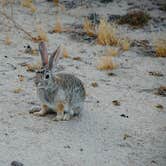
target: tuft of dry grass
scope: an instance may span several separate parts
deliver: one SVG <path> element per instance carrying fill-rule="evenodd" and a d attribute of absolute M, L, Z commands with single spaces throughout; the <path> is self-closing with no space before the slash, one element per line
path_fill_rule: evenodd
<path fill-rule="evenodd" d="M 119 49 L 118 48 L 114 48 L 108 47 L 105 52 L 104 55 L 105 56 L 115 56 L 119 55 Z"/>
<path fill-rule="evenodd" d="M 8 33 L 5 38 L 4 43 L 5 45 L 9 45 L 13 42 L 12 41 L 10 37 Z"/>
<path fill-rule="evenodd" d="M 24 0 L 21 2 L 21 6 L 24 7 L 29 8 L 30 9 L 32 13 L 36 12 L 37 9 L 35 5 L 34 5 L 32 0 Z"/>
<path fill-rule="evenodd" d="M 65 58 L 69 58 L 69 55 L 66 48 L 63 48 L 63 57 Z"/>
<path fill-rule="evenodd" d="M 91 21 L 87 18 L 84 19 L 83 28 L 84 32 L 85 31 L 88 36 L 92 37 L 96 35 L 95 26 L 95 25 L 91 23 Z"/>
<path fill-rule="evenodd" d="M 131 26 L 136 28 L 141 27 L 148 23 L 148 22 L 150 18 L 149 14 L 143 11 L 139 10 L 135 10 L 133 11 L 129 11 L 126 15 L 122 16 L 118 22 L 120 24 L 129 24 Z"/>
<path fill-rule="evenodd" d="M 53 1 L 56 7 L 57 5 L 58 7 L 59 1 L 59 0 L 53 0 Z"/>
<path fill-rule="evenodd" d="M 39 62 L 35 64 L 27 64 L 23 66 L 25 66 L 27 71 L 30 72 L 35 72 L 37 70 L 41 69 L 41 62 Z"/>
<path fill-rule="evenodd" d="M 36 27 L 36 31 L 38 35 L 36 36 L 38 37 L 33 37 L 33 41 L 35 42 L 46 41 L 47 43 L 48 39 L 47 34 L 46 33 L 41 25 L 37 25 Z"/>
<path fill-rule="evenodd" d="M 63 27 L 61 21 L 59 17 L 58 16 L 54 27 L 53 32 L 59 33 L 63 31 Z"/>
<path fill-rule="evenodd" d="M 117 66 L 118 65 L 114 64 L 111 56 L 102 56 L 97 66 L 97 69 L 100 70 L 111 70 L 116 68 Z"/>
<path fill-rule="evenodd" d="M 154 46 L 155 52 L 157 57 L 166 57 L 166 39 L 162 38 L 164 39 L 159 38 L 161 39 L 156 39 L 154 42 Z"/>
<path fill-rule="evenodd" d="M 105 19 L 101 19 L 98 27 L 97 34 L 97 43 L 101 45 L 116 45 L 118 44 L 118 40 L 119 40 L 116 34 L 116 28 L 114 24 L 112 24 L 112 25 L 108 23 Z"/>
<path fill-rule="evenodd" d="M 13 93 L 20 93 L 24 90 L 21 88 L 15 88 L 13 91 Z"/>
<path fill-rule="evenodd" d="M 122 39 L 119 41 L 120 47 L 121 47 L 123 51 L 128 51 L 130 48 L 131 43 L 130 40 L 126 39 Z"/>

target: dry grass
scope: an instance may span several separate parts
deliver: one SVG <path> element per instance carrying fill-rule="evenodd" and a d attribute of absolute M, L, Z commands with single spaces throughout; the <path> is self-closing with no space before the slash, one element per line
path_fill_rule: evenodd
<path fill-rule="evenodd" d="M 21 88 L 17 88 L 13 90 L 13 93 L 20 93 L 24 90 Z"/>
<path fill-rule="evenodd" d="M 123 51 L 128 51 L 130 49 L 131 41 L 127 39 L 123 39 L 119 41 L 120 47 L 121 47 Z"/>
<path fill-rule="evenodd" d="M 21 2 L 21 6 L 24 7 L 29 8 L 32 13 L 36 12 L 37 9 L 35 5 L 34 5 L 32 0 L 24 0 Z"/>
<path fill-rule="evenodd" d="M 63 31 L 63 27 L 61 21 L 59 17 L 58 16 L 54 27 L 53 32 L 59 33 Z"/>
<path fill-rule="evenodd" d="M 101 45 L 116 45 L 118 44 L 118 40 L 119 40 L 116 34 L 116 29 L 115 25 L 112 24 L 112 25 L 108 23 L 105 19 L 101 19 L 100 22 L 99 27 L 98 25 L 97 39 L 97 43 Z"/>
<path fill-rule="evenodd" d="M 59 0 L 53 0 L 54 3 L 57 7 L 59 3 Z"/>
<path fill-rule="evenodd" d="M 91 23 L 91 21 L 87 18 L 84 19 L 83 28 L 87 35 L 91 37 L 96 35 L 95 26 L 95 25 Z"/>
<path fill-rule="evenodd" d="M 33 37 L 33 41 L 35 42 L 46 41 L 47 43 L 48 39 L 47 34 L 46 33 L 41 25 L 37 25 L 36 27 L 37 37 Z"/>
<path fill-rule="evenodd" d="M 63 48 L 63 57 L 65 58 L 69 58 L 69 55 L 66 48 Z"/>
<path fill-rule="evenodd" d="M 104 55 L 105 56 L 115 56 L 119 55 L 119 49 L 118 48 L 114 48 L 108 47 L 105 52 Z"/>
<path fill-rule="evenodd" d="M 5 45 L 9 45 L 13 42 L 12 41 L 10 37 L 8 33 L 5 38 L 4 43 Z"/>
<path fill-rule="evenodd" d="M 30 72 L 35 72 L 36 70 L 40 70 L 41 68 L 41 62 L 39 62 L 35 64 L 26 64 L 25 66 L 27 71 Z"/>
<path fill-rule="evenodd" d="M 111 56 L 105 56 L 101 57 L 101 58 L 97 66 L 97 69 L 100 70 L 111 70 L 116 68 L 117 66 L 118 65 L 114 64 Z"/>
<path fill-rule="evenodd" d="M 154 42 L 154 46 L 155 52 L 157 57 L 166 57 L 166 40 L 164 37 L 163 39 L 159 38 L 161 39 L 156 39 Z"/>

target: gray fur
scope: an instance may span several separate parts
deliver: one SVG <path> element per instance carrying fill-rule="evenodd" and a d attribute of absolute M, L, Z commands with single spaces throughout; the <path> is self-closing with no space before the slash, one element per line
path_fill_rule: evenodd
<path fill-rule="evenodd" d="M 85 90 L 82 81 L 73 75 L 71 74 L 61 73 L 53 75 L 52 70 L 52 65 L 51 67 L 48 65 L 44 65 L 42 69 L 36 72 L 35 82 L 37 89 L 37 93 L 40 100 L 42 104 L 46 105 L 49 108 L 55 111 L 56 105 L 59 101 L 60 102 L 64 103 L 65 110 L 65 114 L 66 113 L 70 115 L 79 114 L 79 113 L 83 108 L 85 97 Z M 58 59 L 57 56 L 61 56 L 56 54 L 56 59 Z"/>

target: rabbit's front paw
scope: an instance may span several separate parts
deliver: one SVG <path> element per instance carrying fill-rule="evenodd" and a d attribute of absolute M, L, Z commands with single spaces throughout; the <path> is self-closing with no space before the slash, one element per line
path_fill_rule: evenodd
<path fill-rule="evenodd" d="M 54 119 L 53 117 L 53 121 L 59 121 L 63 120 L 63 115 L 57 115 Z"/>
<path fill-rule="evenodd" d="M 70 120 L 71 118 L 71 117 L 70 113 L 65 113 L 63 117 L 63 120 L 66 121 Z"/>

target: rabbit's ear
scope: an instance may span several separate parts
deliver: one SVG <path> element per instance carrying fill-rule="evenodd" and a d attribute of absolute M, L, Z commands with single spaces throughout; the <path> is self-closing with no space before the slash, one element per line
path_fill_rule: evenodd
<path fill-rule="evenodd" d="M 49 60 L 49 69 L 52 69 L 53 67 L 53 63 L 55 58 L 55 66 L 57 64 L 59 59 L 62 55 L 63 50 L 61 46 L 59 46 L 52 54 Z"/>
<path fill-rule="evenodd" d="M 42 66 L 46 66 L 48 63 L 48 54 L 46 46 L 44 42 L 40 42 L 39 46 L 39 50 L 41 57 L 42 62 Z"/>

